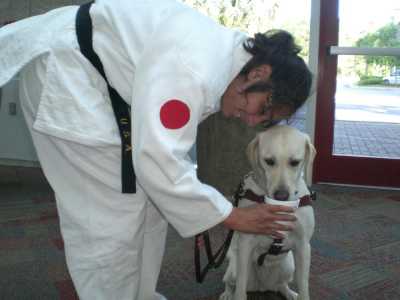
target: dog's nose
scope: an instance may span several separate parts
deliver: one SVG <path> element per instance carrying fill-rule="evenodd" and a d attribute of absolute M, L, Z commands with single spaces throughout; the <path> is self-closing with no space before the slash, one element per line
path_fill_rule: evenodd
<path fill-rule="evenodd" d="M 274 199 L 282 201 L 287 201 L 289 197 L 289 192 L 286 190 L 278 190 L 276 191 L 275 191 L 274 195 Z"/>

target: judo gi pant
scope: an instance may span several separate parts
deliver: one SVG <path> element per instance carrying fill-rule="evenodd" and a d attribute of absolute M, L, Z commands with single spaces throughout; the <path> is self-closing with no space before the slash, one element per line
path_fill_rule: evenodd
<path fill-rule="evenodd" d="M 120 188 L 121 175 L 120 170 L 121 159 L 119 146 L 92 147 L 36 131 L 32 128 L 38 108 L 46 70 L 46 58 L 38 58 L 25 67 L 21 74 L 20 83 L 20 102 L 43 170 L 49 183 L 54 190 L 64 244 L 67 265 L 75 287 L 81 300 L 156 300 L 165 298 L 155 292 L 165 246 L 167 223 L 145 193 L 137 181 L 137 194 L 122 194 Z"/>

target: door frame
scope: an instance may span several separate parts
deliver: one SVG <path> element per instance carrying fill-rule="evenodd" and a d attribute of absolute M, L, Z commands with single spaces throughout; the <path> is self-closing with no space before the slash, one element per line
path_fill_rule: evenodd
<path fill-rule="evenodd" d="M 315 115 L 315 131 L 314 142 L 318 152 L 314 163 L 313 182 L 318 183 L 331 183 L 355 185 L 387 187 L 400 187 L 400 159 L 361 157 L 346 155 L 333 155 L 335 111 L 335 101 L 337 66 L 337 55 L 330 55 L 330 46 L 337 46 L 339 41 L 339 0 L 320 0 L 320 15 L 318 65 L 317 97 Z"/>

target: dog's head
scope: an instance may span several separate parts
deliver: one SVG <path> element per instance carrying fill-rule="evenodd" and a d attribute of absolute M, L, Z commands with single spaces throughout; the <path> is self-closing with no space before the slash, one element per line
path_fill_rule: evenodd
<path fill-rule="evenodd" d="M 258 134 L 250 143 L 247 148 L 247 155 L 255 175 L 255 179 L 259 187 L 263 189 L 268 197 L 278 200 L 287 201 L 297 200 L 299 189 L 306 179 L 307 184 L 311 184 L 311 175 L 313 162 L 316 152 L 307 135 L 292 127 L 284 125 L 278 125 Z"/>

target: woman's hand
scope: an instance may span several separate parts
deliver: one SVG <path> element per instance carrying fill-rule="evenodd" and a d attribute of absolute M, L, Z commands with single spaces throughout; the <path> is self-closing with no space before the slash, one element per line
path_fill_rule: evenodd
<path fill-rule="evenodd" d="M 234 207 L 230 215 L 223 221 L 223 225 L 227 228 L 246 233 L 271 235 L 276 238 L 283 238 L 284 236 L 277 231 L 289 231 L 293 230 L 296 218 L 293 214 L 295 209 L 286 206 L 263 204 L 257 204 L 251 206 L 238 208 Z M 287 224 L 278 224 L 279 221 L 290 222 Z"/>

